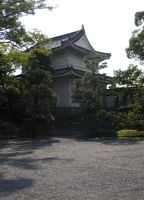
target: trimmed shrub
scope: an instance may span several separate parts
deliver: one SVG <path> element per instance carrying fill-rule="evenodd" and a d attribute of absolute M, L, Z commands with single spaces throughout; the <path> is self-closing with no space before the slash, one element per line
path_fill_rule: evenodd
<path fill-rule="evenodd" d="M 6 138 L 4 139 L 10 138 L 14 138 L 16 135 L 18 131 L 17 127 L 12 122 L 6 121 L 0 121 L 0 138 L 3 138 L 1 139 Z"/>
<path fill-rule="evenodd" d="M 144 131 L 135 130 L 131 130 L 125 129 L 127 130 L 123 130 L 117 131 L 117 137 L 144 137 Z"/>

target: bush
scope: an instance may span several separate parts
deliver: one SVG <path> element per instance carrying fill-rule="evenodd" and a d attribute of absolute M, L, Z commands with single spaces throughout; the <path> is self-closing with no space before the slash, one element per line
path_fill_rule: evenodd
<path fill-rule="evenodd" d="M 6 121 L 0 121 L 0 138 L 6 138 L 4 139 L 11 138 L 15 137 L 18 131 L 17 127 L 12 122 Z"/>
<path fill-rule="evenodd" d="M 117 137 L 144 137 L 144 131 L 134 130 L 130 130 L 126 129 L 128 130 L 123 130 L 117 131 Z"/>

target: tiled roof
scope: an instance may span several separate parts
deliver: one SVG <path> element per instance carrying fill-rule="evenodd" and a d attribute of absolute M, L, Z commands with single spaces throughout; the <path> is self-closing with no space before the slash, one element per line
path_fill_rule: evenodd
<path fill-rule="evenodd" d="M 52 41 L 67 41 L 76 42 L 85 32 L 84 27 L 81 28 L 83 29 L 69 33 L 62 35 L 51 38 Z"/>
<path fill-rule="evenodd" d="M 56 40 L 54 41 L 60 40 L 64 40 L 69 38 L 76 34 L 78 31 L 74 31 L 76 32 L 73 32 L 65 34 L 51 38 L 51 40 Z"/>
<path fill-rule="evenodd" d="M 56 68 L 53 72 L 53 77 L 56 78 L 66 76 L 70 76 L 81 77 L 87 72 L 89 71 L 87 69 L 83 69 L 83 70 L 78 68 L 77 66 L 71 65 L 69 66 L 68 64 L 67 66 L 63 66 L 63 68 L 57 69 Z M 101 80 L 99 81 L 110 83 L 111 79 L 111 77 L 107 76 L 104 74 L 96 74 L 97 79 Z"/>
<path fill-rule="evenodd" d="M 72 66 L 67 65 L 67 66 L 62 67 L 64 68 L 57 69 L 56 68 L 53 72 L 54 79 L 56 77 L 67 76 L 72 75 L 76 77 L 82 77 L 86 71 L 84 70 L 79 69 L 74 67 L 75 66 L 70 65 Z"/>
<path fill-rule="evenodd" d="M 87 38 L 86 41 L 86 46 L 80 43 L 79 42 L 81 38 L 82 38 L 84 34 L 86 38 L 84 26 L 81 26 L 83 27 L 79 30 L 65 34 L 51 38 L 50 39 L 49 43 L 45 44 L 45 47 L 48 48 L 52 49 L 53 52 L 58 52 L 67 48 L 70 48 L 80 52 L 84 54 L 98 54 L 102 55 L 105 59 L 108 59 L 112 56 L 110 55 L 112 54 L 103 52 L 97 51 L 96 52 L 89 42 Z M 87 45 L 88 43 L 88 47 Z"/>
<path fill-rule="evenodd" d="M 110 53 L 106 53 L 98 51 L 87 49 L 81 46 L 79 46 L 73 43 L 74 42 L 68 42 L 70 41 L 66 42 L 68 41 L 62 43 L 63 45 L 53 48 L 53 52 L 55 52 L 69 47 L 85 54 L 90 54 L 90 53 L 94 54 L 98 54 L 103 55 L 105 59 L 109 59 L 111 55 Z"/>

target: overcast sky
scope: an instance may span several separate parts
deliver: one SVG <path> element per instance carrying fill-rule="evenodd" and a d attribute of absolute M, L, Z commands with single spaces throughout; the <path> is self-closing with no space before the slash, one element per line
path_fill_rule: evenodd
<path fill-rule="evenodd" d="M 112 56 L 108 63 L 108 67 L 105 71 L 108 75 L 112 75 L 113 70 L 122 69 L 126 69 L 129 63 L 132 63 L 132 61 L 127 59 L 125 51 L 125 48 L 128 47 L 128 43 L 132 32 L 135 28 L 134 21 L 134 16 L 137 11 L 144 11 L 144 0 L 51 0 L 47 1 L 52 5 L 59 5 L 52 11 L 39 11 L 33 16 L 29 16 L 22 19 L 22 21 L 25 25 L 28 31 L 34 29 L 32 28 L 37 28 L 50 37 L 52 37 L 81 29 L 82 24 L 83 24 L 88 38 L 95 50 L 110 53 L 112 54 Z"/>

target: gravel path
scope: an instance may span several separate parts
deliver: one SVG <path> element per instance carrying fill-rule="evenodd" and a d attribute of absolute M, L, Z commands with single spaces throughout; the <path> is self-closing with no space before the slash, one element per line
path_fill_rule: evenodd
<path fill-rule="evenodd" d="M 144 141 L 109 140 L 91 140 L 91 141 L 71 139 L 61 138 L 52 138 L 47 140 L 27 141 L 11 141 L 4 144 L 4 142 L 0 142 L 0 199 L 3 200 L 144 200 Z"/>

